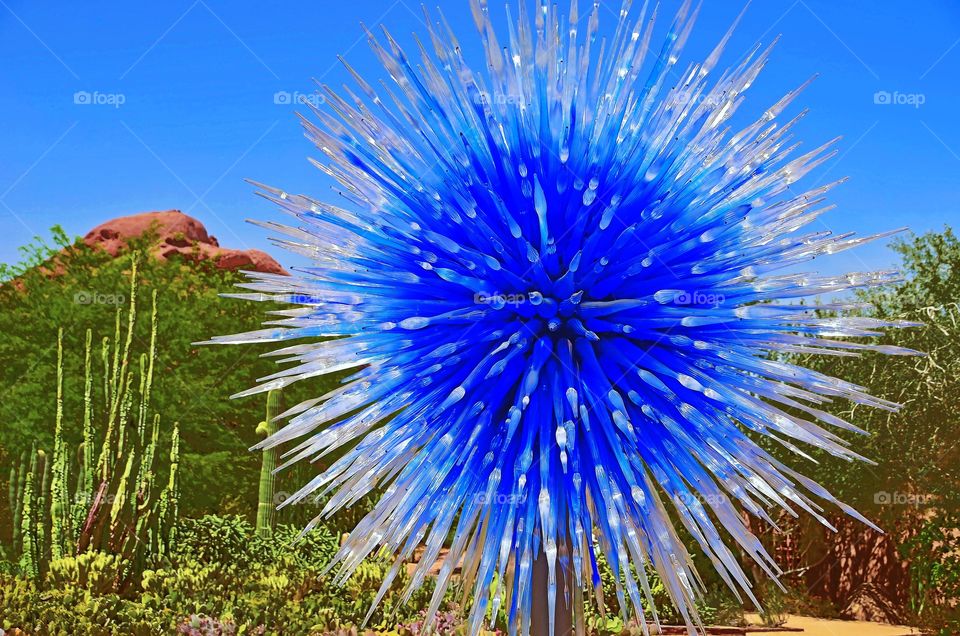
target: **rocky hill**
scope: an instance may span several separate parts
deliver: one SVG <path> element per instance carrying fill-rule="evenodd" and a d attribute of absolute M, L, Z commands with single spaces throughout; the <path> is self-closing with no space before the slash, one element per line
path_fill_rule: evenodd
<path fill-rule="evenodd" d="M 188 260 L 212 260 L 221 269 L 237 269 L 284 274 L 288 273 L 269 255 L 262 251 L 254 249 L 242 250 L 221 247 L 216 237 L 210 235 L 200 221 L 177 210 L 167 210 L 141 213 L 115 218 L 92 229 L 83 239 L 88 246 L 102 249 L 114 256 L 120 254 L 131 240 L 150 232 L 157 238 L 151 252 L 159 260 L 167 260 L 176 254 Z"/>

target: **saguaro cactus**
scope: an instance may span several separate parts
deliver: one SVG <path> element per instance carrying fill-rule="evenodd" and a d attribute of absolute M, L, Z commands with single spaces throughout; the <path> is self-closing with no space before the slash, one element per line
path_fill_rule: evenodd
<path fill-rule="evenodd" d="M 275 522 L 276 503 L 275 498 L 275 471 L 278 453 L 277 447 L 273 447 L 263 452 L 262 457 L 259 485 L 259 497 L 256 526 L 257 536 L 268 537 L 272 534 Z M 279 390 L 270 390 L 267 395 L 266 418 L 257 427 L 257 433 L 266 438 L 277 431 L 276 419 L 280 412 L 280 404 L 281 394 Z"/>

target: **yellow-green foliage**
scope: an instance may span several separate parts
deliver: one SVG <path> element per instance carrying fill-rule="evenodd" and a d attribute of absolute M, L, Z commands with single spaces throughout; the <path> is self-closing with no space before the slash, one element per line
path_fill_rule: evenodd
<path fill-rule="evenodd" d="M 182 486 L 192 495 L 181 504 L 184 513 L 193 516 L 226 509 L 252 511 L 257 502 L 255 487 L 261 459 L 246 449 L 258 441 L 254 425 L 263 418 L 263 399 L 230 400 L 229 395 L 250 387 L 251 379 L 277 371 L 275 359 L 257 357 L 263 346 L 239 359 L 237 350 L 230 347 L 204 347 L 191 344 L 219 333 L 235 333 L 259 328 L 265 307 L 218 296 L 246 278 L 240 272 L 219 269 L 214 262 L 163 261 L 150 257 L 140 262 L 141 319 L 135 327 L 133 351 L 146 351 L 152 334 L 149 319 L 151 295 L 156 290 L 159 313 L 156 328 L 157 355 L 149 399 L 151 410 L 164 415 L 156 459 L 165 457 L 172 420 L 179 419 L 183 436 Z M 54 250 L 28 249 L 27 268 L 57 255 L 58 276 L 50 276 L 46 269 L 19 269 L 17 285 L 0 285 L 0 386 L 4 386 L 4 400 L 0 401 L 0 450 L 8 460 L 29 451 L 32 443 L 52 452 L 57 403 L 54 396 L 57 330 L 63 327 L 63 401 L 68 447 L 76 451 L 84 441 L 81 416 L 89 409 L 98 439 L 88 447 L 92 471 L 96 468 L 103 432 L 103 411 L 111 406 L 105 395 L 101 338 L 115 336 L 115 308 L 129 302 L 130 252 L 117 259 L 102 250 L 91 250 L 79 242 L 61 254 L 60 245 L 71 241 L 58 232 Z M 338 378 L 317 378 L 308 386 L 293 386 L 286 390 L 291 405 L 336 387 Z M 85 342 L 87 328 L 93 330 L 91 368 L 95 378 L 88 393 L 84 387 Z M 130 247 L 150 253 L 155 246 L 147 236 Z M 127 368 L 134 371 L 134 390 L 138 389 L 139 360 L 135 354 Z M 0 539 L 11 536 L 1 530 L 12 520 L 0 509 Z M 291 491 L 296 480 L 280 477 L 279 489 Z M 140 415 L 134 402 L 129 413 L 136 421 Z M 5 466 L 1 482 L 7 483 L 9 466 Z M 71 482 L 81 473 L 72 469 Z M 121 325 L 120 346 L 126 336 Z M 112 367 L 112 351 L 106 362 Z"/>
<path fill-rule="evenodd" d="M 117 585 L 123 569 L 123 565 L 120 558 L 116 555 L 99 552 L 89 552 L 76 556 L 61 557 L 50 562 L 46 578 L 47 585 L 52 588 L 65 588 L 69 586 L 77 587 L 101 595 L 117 591 Z"/>
<path fill-rule="evenodd" d="M 374 558 L 341 587 L 332 584 L 330 576 L 321 576 L 321 568 L 337 548 L 338 537 L 323 529 L 296 545 L 290 543 L 297 529 L 280 525 L 269 539 L 257 537 L 253 525 L 240 518 L 209 518 L 187 521 L 178 537 L 178 545 L 168 564 L 145 570 L 132 588 L 119 590 L 114 586 L 119 564 L 114 556 L 91 553 L 78 558 L 67 557 L 51 562 L 49 574 L 42 581 L 0 576 L 0 628 L 18 627 L 31 634 L 169 634 L 191 617 L 208 617 L 222 625 L 232 625 L 236 634 L 327 634 L 362 624 L 390 563 L 386 558 Z M 403 635 L 402 625 L 415 622 L 432 589 L 416 594 L 405 608 L 399 605 L 400 595 L 408 578 L 403 572 L 367 625 L 377 633 Z M 210 552 L 209 543 L 220 543 L 224 549 Z"/>
<path fill-rule="evenodd" d="M 16 483 L 8 489 L 11 502 L 10 518 L 16 520 L 20 532 L 12 533 L 21 571 L 31 577 L 44 577 L 53 562 L 65 556 L 97 550 L 122 555 L 123 574 L 117 576 L 118 584 L 130 582 L 148 560 L 169 550 L 178 511 L 178 428 L 174 423 L 168 464 L 157 467 L 154 460 L 161 427 L 160 417 L 151 413 L 150 396 L 156 351 L 157 302 L 153 293 L 150 340 L 146 352 L 139 356 L 139 377 L 131 369 L 133 335 L 137 321 L 138 279 L 136 258 L 131 267 L 128 310 L 116 309 L 114 339 L 104 338 L 102 347 L 104 398 L 96 420 L 104 426 L 94 432 L 91 361 L 92 333 L 86 330 L 84 364 L 84 403 L 82 416 L 70 421 L 64 414 L 64 329 L 57 334 L 56 401 L 52 457 L 41 451 L 32 454 L 23 487 Z M 66 436 L 73 429 L 83 436 L 78 453 L 72 448 Z M 169 478 L 158 485 L 154 475 L 159 467 Z M 99 442 L 100 450 L 94 472 L 92 450 Z M 11 471 L 11 479 L 23 472 Z M 125 338 L 121 327 L 126 317 Z M 135 390 L 134 379 L 138 379 L 139 390 Z M 152 427 L 148 430 L 147 421 L 152 418 Z"/>

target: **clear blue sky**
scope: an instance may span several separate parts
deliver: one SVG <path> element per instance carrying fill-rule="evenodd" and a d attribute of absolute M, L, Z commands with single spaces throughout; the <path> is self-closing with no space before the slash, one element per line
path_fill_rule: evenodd
<path fill-rule="evenodd" d="M 304 159 L 316 154 L 301 133 L 293 104 L 275 103 L 277 94 L 310 93 L 313 77 L 337 87 L 349 79 L 334 57 L 341 52 L 364 75 L 384 76 L 361 35 L 359 23 L 384 24 L 410 49 L 412 32 L 425 32 L 417 0 L 369 0 L 256 3 L 243 0 L 174 0 L 156 3 L 97 1 L 77 3 L 0 0 L 0 230 L 0 262 L 15 259 L 16 247 L 58 222 L 72 234 L 81 234 L 110 217 L 148 210 L 179 208 L 203 221 L 225 246 L 266 248 L 287 266 L 297 261 L 269 244 L 259 229 L 243 222 L 247 218 L 279 218 L 268 203 L 254 196 L 244 177 L 324 198 L 332 184 Z M 832 193 L 838 208 L 823 219 L 830 229 L 871 233 L 906 225 L 919 232 L 960 224 L 960 4 L 954 0 L 920 0 L 909 3 L 891 0 L 755 0 L 727 50 L 730 65 L 753 44 L 783 34 L 772 60 L 743 106 L 753 115 L 816 71 L 822 75 L 798 101 L 812 110 L 796 133 L 809 148 L 842 134 L 839 157 L 816 171 L 805 183 L 811 185 L 847 175 L 852 180 Z M 687 60 L 701 59 L 742 7 L 741 1 L 707 1 L 687 53 Z M 892 265 L 895 257 L 881 244 L 819 261 L 816 268 L 827 273 Z M 467 0 L 442 0 L 443 10 L 470 54 L 478 49 Z M 620 0 L 603 0 L 602 28 L 612 26 Z M 875 104 L 878 90 L 920 104 Z M 679 0 L 664 0 L 661 16 L 671 15 Z M 74 103 L 79 91 L 102 103 Z M 497 11 L 503 0 L 488 0 Z"/>

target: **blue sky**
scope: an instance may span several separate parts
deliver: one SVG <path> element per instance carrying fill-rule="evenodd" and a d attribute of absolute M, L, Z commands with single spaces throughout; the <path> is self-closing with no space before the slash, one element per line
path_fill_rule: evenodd
<path fill-rule="evenodd" d="M 260 229 L 243 222 L 247 218 L 279 218 L 268 203 L 254 196 L 244 177 L 332 200 L 331 183 L 305 160 L 317 154 L 303 137 L 290 98 L 313 91 L 312 77 L 336 87 L 349 80 L 334 56 L 341 53 L 365 76 L 384 77 L 362 36 L 360 24 L 385 25 L 408 49 L 413 47 L 412 32 L 425 32 L 417 0 L 369 0 L 260 3 L 218 0 L 176 0 L 160 3 L 97 2 L 59 3 L 0 0 L 0 122 L 0 262 L 16 258 L 16 248 L 58 222 L 72 234 L 82 234 L 107 218 L 141 211 L 177 208 L 199 218 L 224 246 L 264 248 L 288 266 L 300 261 L 272 247 Z M 887 1 L 759 0 L 752 3 L 723 60 L 732 65 L 752 44 L 782 35 L 770 64 L 749 94 L 744 109 L 753 116 L 814 73 L 822 74 L 797 102 L 812 109 L 796 133 L 810 149 L 840 134 L 839 155 L 802 182 L 811 186 L 849 175 L 850 181 L 831 194 L 838 208 L 822 218 L 826 228 L 868 234 L 906 225 L 918 233 L 960 223 L 960 127 L 956 124 L 960 94 L 960 4 L 952 0 Z M 685 60 L 702 59 L 741 9 L 741 1 L 706 2 Z M 826 273 L 891 266 L 896 258 L 882 243 L 819 261 L 815 268 Z M 466 0 L 442 0 L 443 11 L 470 55 L 479 49 Z M 602 27 L 612 27 L 620 0 L 603 0 Z M 671 15 L 679 0 L 664 0 L 661 15 Z M 488 0 L 495 11 L 502 0 Z"/>

